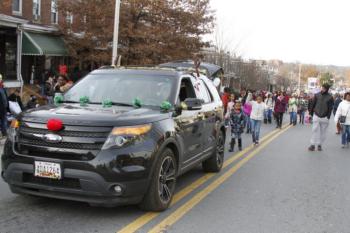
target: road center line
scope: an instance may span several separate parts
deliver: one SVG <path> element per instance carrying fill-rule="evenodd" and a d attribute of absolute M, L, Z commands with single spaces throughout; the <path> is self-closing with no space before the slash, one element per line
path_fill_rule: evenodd
<path fill-rule="evenodd" d="M 218 173 L 208 173 L 198 179 L 174 195 L 172 202 L 170 206 L 173 206 L 202 185 Z M 116 233 L 126 233 L 135 232 L 161 214 L 161 212 L 147 212 Z M 242 151 L 236 155 L 228 159 L 224 162 L 223 169 L 225 168 L 239 159 L 252 149 L 254 149 L 254 145 L 250 145 Z M 281 130 L 274 130 L 262 138 L 261 142 L 263 142 L 269 138 Z"/>
<path fill-rule="evenodd" d="M 275 139 L 280 135 L 292 127 L 288 125 L 288 127 L 284 129 L 270 138 L 255 150 L 251 152 L 248 156 L 244 158 L 218 178 L 197 194 L 185 203 L 166 218 L 149 231 L 149 233 L 156 233 L 165 232 L 169 227 L 175 223 L 180 219 L 207 196 L 235 173 L 245 164 L 255 156 L 263 149 L 271 143 Z"/>

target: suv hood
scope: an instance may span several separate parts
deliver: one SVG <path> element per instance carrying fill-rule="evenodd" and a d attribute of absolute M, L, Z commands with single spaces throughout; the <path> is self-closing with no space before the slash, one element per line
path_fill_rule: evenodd
<path fill-rule="evenodd" d="M 100 105 L 91 105 L 83 107 L 78 104 L 63 104 L 59 106 L 48 105 L 26 111 L 20 115 L 19 119 L 25 121 L 39 123 L 46 123 L 48 119 L 54 118 L 57 119 L 61 119 L 65 124 L 74 125 L 80 125 L 87 126 L 85 125 L 102 126 L 122 126 L 146 124 L 166 119 L 170 117 L 170 113 L 163 113 L 155 108 L 141 108 L 137 109 L 130 107 L 114 106 L 110 108 L 104 108 Z"/>

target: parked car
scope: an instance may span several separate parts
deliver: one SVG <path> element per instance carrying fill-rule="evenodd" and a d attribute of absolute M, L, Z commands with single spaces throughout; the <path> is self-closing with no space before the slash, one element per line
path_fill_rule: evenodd
<path fill-rule="evenodd" d="M 173 198 L 177 177 L 201 163 L 205 172 L 220 172 L 224 159 L 225 129 L 223 119 L 223 106 L 213 82 L 203 75 L 197 76 L 188 72 L 162 68 L 120 68 L 95 70 L 80 81 L 61 97 L 61 103 L 58 98 L 55 105 L 48 105 L 26 111 L 13 120 L 4 148 L 1 174 L 13 193 L 24 194 L 86 202 L 92 205 L 113 206 L 131 204 L 140 204 L 141 209 L 157 211 L 165 210 Z"/>

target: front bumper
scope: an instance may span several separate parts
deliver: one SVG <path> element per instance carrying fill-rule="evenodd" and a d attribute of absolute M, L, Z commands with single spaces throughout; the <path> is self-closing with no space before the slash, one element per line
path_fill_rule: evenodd
<path fill-rule="evenodd" d="M 59 181 L 53 181 L 43 178 L 38 178 L 33 176 L 34 166 L 29 164 L 17 163 L 13 163 L 4 171 L 3 176 L 4 180 L 9 184 L 12 192 L 17 193 L 29 194 L 39 196 L 62 199 L 85 202 L 95 205 L 112 206 L 128 204 L 137 204 L 142 200 L 143 194 L 147 188 L 148 184 L 147 179 L 127 182 L 106 182 L 104 178 L 96 173 L 73 169 L 64 169 L 64 178 Z M 112 187 L 116 185 L 123 187 L 123 194 L 116 194 Z"/>
<path fill-rule="evenodd" d="M 118 167 L 118 156 L 112 156 L 116 151 L 101 151 L 99 155 L 93 160 L 89 161 L 69 161 L 15 154 L 11 142 L 5 143 L 4 153 L 2 157 L 2 177 L 9 185 L 12 192 L 27 194 L 45 197 L 85 202 L 92 205 L 111 206 L 115 206 L 140 203 L 148 188 L 150 177 L 151 160 L 153 152 L 140 151 L 138 152 L 145 159 L 144 166 L 128 164 L 130 166 L 122 167 Z M 34 177 L 34 161 L 57 162 L 61 164 L 63 176 L 61 180 L 54 180 L 43 178 Z M 124 150 L 119 157 L 131 156 L 135 157 L 136 152 L 139 148 L 135 147 L 128 155 Z M 114 188 L 117 185 L 122 187 L 122 192 L 117 194 Z"/>

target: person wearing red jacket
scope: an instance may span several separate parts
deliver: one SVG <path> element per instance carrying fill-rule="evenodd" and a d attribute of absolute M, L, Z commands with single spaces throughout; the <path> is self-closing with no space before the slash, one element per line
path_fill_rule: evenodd
<path fill-rule="evenodd" d="M 224 93 L 221 98 L 221 99 L 223 103 L 224 109 L 224 113 L 225 115 L 227 111 L 227 107 L 230 100 L 230 88 L 226 87 L 224 89 Z"/>

